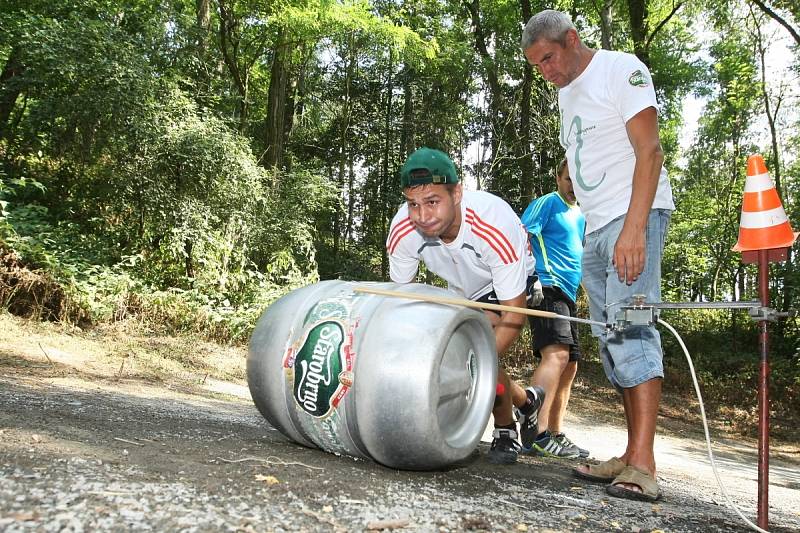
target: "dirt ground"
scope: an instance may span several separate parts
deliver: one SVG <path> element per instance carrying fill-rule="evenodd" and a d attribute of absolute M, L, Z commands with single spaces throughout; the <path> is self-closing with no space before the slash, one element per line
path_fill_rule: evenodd
<path fill-rule="evenodd" d="M 663 500 L 654 504 L 615 499 L 605 494 L 603 486 L 586 483 L 571 476 L 574 462 L 524 456 L 516 466 L 498 466 L 487 463 L 485 443 L 467 464 L 442 472 L 395 471 L 369 461 L 340 457 L 294 444 L 270 427 L 253 406 L 244 379 L 244 350 L 186 341 L 128 335 L 118 331 L 85 333 L 0 315 L 0 531 L 357 531 L 399 528 L 409 531 L 747 531 L 746 527 L 725 503 L 712 474 L 699 428 L 666 413 L 656 443 Z M 606 397 L 584 387 L 576 387 L 567 432 L 601 461 L 621 451 L 626 435 Z M 800 531 L 800 454 L 794 443 L 777 446 L 771 460 L 770 531 Z M 756 494 L 755 445 L 715 432 L 715 451 L 725 486 L 747 517 L 754 521 Z"/>

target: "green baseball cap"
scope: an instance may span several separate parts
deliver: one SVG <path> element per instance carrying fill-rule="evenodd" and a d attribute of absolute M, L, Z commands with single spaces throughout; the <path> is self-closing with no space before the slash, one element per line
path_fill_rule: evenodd
<path fill-rule="evenodd" d="M 401 188 L 431 183 L 438 184 L 457 184 L 459 180 L 455 165 L 452 161 L 444 152 L 430 148 L 424 147 L 418 149 L 409 156 L 401 170 Z"/>

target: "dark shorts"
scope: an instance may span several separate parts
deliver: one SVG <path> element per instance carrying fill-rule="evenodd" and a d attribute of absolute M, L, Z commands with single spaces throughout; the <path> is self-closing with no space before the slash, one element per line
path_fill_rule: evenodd
<path fill-rule="evenodd" d="M 495 304 L 500 304 L 496 294 L 493 289 L 492 291 L 474 300 L 477 302 Z M 535 274 L 527 278 L 526 287 L 526 291 L 528 304 L 530 304 L 531 296 L 533 289 L 534 283 L 538 280 L 538 276 Z M 501 315 L 500 311 L 486 309 L 499 315 Z M 528 305 L 529 309 L 530 305 Z"/>
<path fill-rule="evenodd" d="M 576 322 L 551 318 L 528 316 L 532 334 L 532 342 L 535 355 L 541 357 L 539 351 L 544 347 L 555 344 L 563 344 L 569 346 L 569 361 L 578 361 L 580 357 L 578 330 Z M 543 287 L 544 299 L 535 309 L 542 311 L 554 312 L 563 316 L 576 317 L 576 305 L 559 287 Z"/>

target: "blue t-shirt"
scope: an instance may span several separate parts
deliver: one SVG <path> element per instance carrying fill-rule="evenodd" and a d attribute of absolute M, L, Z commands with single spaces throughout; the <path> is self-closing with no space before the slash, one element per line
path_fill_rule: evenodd
<path fill-rule="evenodd" d="M 560 195 L 555 191 L 532 201 L 520 218 L 530 234 L 537 273 L 543 286 L 557 286 L 575 302 L 578 288 L 581 278 L 581 263 L 585 225 L 585 219 L 578 205 L 570 206 Z"/>

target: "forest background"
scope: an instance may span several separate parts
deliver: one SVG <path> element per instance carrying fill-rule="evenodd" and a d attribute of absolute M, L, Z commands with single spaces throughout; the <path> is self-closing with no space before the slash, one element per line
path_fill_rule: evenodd
<path fill-rule="evenodd" d="M 23 317 L 64 321 L 84 328 L 101 322 L 135 320 L 164 332 L 191 332 L 224 342 L 245 342 L 262 310 L 273 300 L 294 288 L 323 279 L 386 280 L 388 267 L 384 247 L 389 221 L 402 200 L 397 171 L 410 151 L 425 144 L 452 153 L 469 187 L 498 193 L 520 213 L 532 198 L 554 189 L 553 168 L 561 157 L 555 90 L 526 64 L 518 45 L 524 21 L 542 8 L 556 8 L 570 13 L 589 46 L 634 52 L 651 68 L 659 100 L 661 137 L 676 200 L 663 266 L 663 297 L 669 301 L 756 300 L 758 271 L 730 249 L 736 241 L 748 154 L 762 153 L 794 228 L 800 225 L 800 4 L 789 0 L 578 0 L 544 4 L 523 0 L 278 0 L 0 0 L 0 307 Z M 711 400 L 754 408 L 758 358 L 756 326 L 744 312 L 692 311 L 663 314 L 684 335 Z M 774 417 L 778 424 L 795 414 L 800 396 L 800 327 L 794 318 L 770 326 Z M 787 262 L 771 266 L 771 302 L 779 311 L 800 308 L 800 275 L 796 249 Z M 682 365 L 682 352 L 665 336 L 666 365 Z M 696 117 L 685 114 L 687 100 L 702 105 Z"/>

